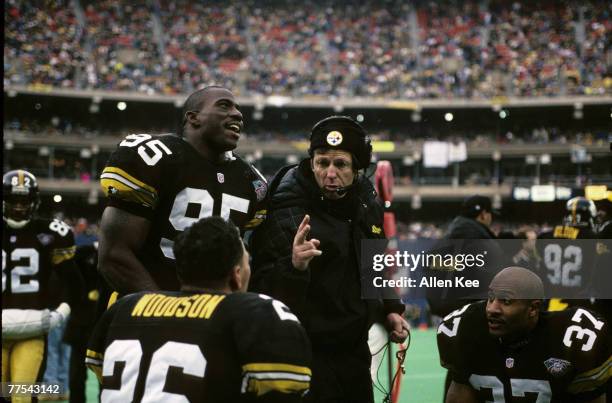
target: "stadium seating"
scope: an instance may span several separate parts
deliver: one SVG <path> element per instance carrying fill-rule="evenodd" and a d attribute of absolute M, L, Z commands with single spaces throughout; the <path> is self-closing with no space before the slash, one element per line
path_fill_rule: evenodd
<path fill-rule="evenodd" d="M 438 98 L 445 99 L 588 95 L 612 95 L 612 79 L 606 65 L 607 40 L 611 27 L 609 2 L 600 0 L 556 2 L 505 1 L 418 1 L 411 4 L 397 0 L 361 2 L 357 5 L 343 2 L 312 0 L 299 4 L 270 1 L 261 2 L 247 1 L 229 4 L 216 1 L 197 4 L 189 1 L 119 2 L 114 0 L 40 3 L 36 7 L 22 0 L 9 0 L 6 5 L 4 84 L 134 91 L 150 94 L 188 93 L 201 84 L 215 83 L 232 88 L 240 95 L 285 95 L 297 97 L 327 96 L 408 99 Z"/>

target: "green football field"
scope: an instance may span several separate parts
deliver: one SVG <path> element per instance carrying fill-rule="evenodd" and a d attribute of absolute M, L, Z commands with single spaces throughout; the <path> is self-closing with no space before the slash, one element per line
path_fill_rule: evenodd
<path fill-rule="evenodd" d="M 436 344 L 435 330 L 422 330 L 412 329 L 411 334 L 411 344 L 406 356 L 405 365 L 406 373 L 402 379 L 400 398 L 397 403 L 441 403 L 442 399 L 445 370 L 440 368 Z M 89 370 L 87 388 L 87 403 L 93 403 L 98 401 L 98 388 L 97 381 L 93 373 Z M 386 360 L 381 367 L 379 373 L 380 379 L 385 388 L 388 388 L 387 373 L 387 365 Z M 382 403 L 383 397 L 381 393 L 375 391 L 376 403 Z"/>

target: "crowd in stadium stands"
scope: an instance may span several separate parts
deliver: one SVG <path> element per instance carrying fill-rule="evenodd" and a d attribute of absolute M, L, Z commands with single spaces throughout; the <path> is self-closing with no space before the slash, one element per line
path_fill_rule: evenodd
<path fill-rule="evenodd" d="M 89 3 L 84 7 L 86 40 L 91 51 L 86 66 L 87 86 L 108 90 L 128 90 L 149 93 L 160 92 L 164 89 L 163 82 L 164 71 L 160 62 L 160 53 L 154 37 L 153 22 L 150 12 L 145 1 L 124 3 L 111 0 L 104 0 Z"/>
<path fill-rule="evenodd" d="M 27 2 L 19 0 L 10 0 L 5 2 L 4 59 L 4 84 L 29 84 L 41 86 L 50 86 L 66 88 L 73 88 L 79 85 L 77 74 L 84 65 L 86 52 L 84 51 L 82 29 L 77 23 L 74 11 L 68 0 L 49 2 L 45 2 L 43 7 L 36 7 Z"/>
<path fill-rule="evenodd" d="M 340 96 L 387 97 L 401 99 L 430 98 L 487 98 L 501 96 L 612 95 L 612 76 L 606 60 L 609 55 L 609 38 L 612 27 L 612 4 L 604 0 L 545 2 L 497 0 L 479 2 L 474 0 L 433 2 L 423 0 L 410 3 L 398 0 L 368 1 L 351 4 L 338 0 L 310 0 L 299 4 L 274 1 L 229 3 L 217 1 L 198 3 L 181 0 L 140 1 L 125 3 L 112 0 L 74 2 L 66 0 L 35 6 L 23 0 L 7 0 L 5 14 L 4 83 L 72 88 L 139 91 L 145 93 L 188 93 L 199 85 L 214 83 L 229 87 L 241 95 Z"/>
<path fill-rule="evenodd" d="M 163 68 L 167 73 L 166 92 L 190 93 L 202 83 L 215 83 L 233 89 L 240 89 L 238 82 L 243 81 L 246 70 L 247 40 L 244 17 L 246 10 L 240 11 L 238 5 L 210 2 L 193 2 L 185 0 L 172 1 L 162 0 L 156 10 L 163 28 L 165 52 L 163 59 Z"/>

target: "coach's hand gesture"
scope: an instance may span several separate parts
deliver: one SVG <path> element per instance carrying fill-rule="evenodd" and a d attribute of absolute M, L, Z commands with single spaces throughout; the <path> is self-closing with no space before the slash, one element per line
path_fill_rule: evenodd
<path fill-rule="evenodd" d="M 298 229 L 293 241 L 292 258 L 292 265 L 298 270 L 303 271 L 307 269 L 309 264 L 313 257 L 322 255 L 322 251 L 317 249 L 320 243 L 320 241 L 316 239 L 312 239 L 308 240 L 306 239 L 310 231 L 309 219 L 311 218 L 306 214 Z"/>

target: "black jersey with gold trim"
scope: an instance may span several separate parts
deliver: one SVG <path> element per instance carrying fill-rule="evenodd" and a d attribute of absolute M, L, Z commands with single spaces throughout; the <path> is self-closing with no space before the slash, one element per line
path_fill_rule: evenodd
<path fill-rule="evenodd" d="M 151 228 L 144 246 L 139 254 L 139 259 L 162 289 L 178 290 L 172 246 L 176 235 L 201 218 L 217 215 L 230 220 L 243 232 L 257 226 L 265 217 L 264 201 L 267 190 L 266 180 L 255 168 L 233 153 L 227 152 L 224 163 L 214 164 L 200 155 L 189 143 L 182 138 L 171 134 L 152 136 L 148 134 L 131 134 L 124 139 L 110 158 L 101 176 L 101 185 L 108 199 L 108 204 L 151 220 Z"/>
<path fill-rule="evenodd" d="M 165 394 L 179 394 L 194 402 L 239 402 L 259 399 L 288 402 L 301 401 L 300 397 L 310 388 L 310 345 L 304 330 L 296 318 L 283 303 L 266 296 L 252 293 L 203 293 L 199 294 L 167 291 L 156 293 L 149 292 L 132 294 L 120 299 L 106 311 L 97 325 L 89 341 L 86 363 L 100 377 L 103 397 L 113 397 L 112 401 L 139 402 L 147 396 L 163 402 Z"/>
<path fill-rule="evenodd" d="M 472 385 L 481 401 L 532 402 L 578 402 L 592 399 L 604 393 L 612 372 L 612 346 L 608 324 L 595 314 L 583 308 L 571 308 L 564 311 L 540 313 L 538 324 L 528 336 L 508 346 L 489 334 L 485 310 L 486 302 L 477 302 L 464 307 L 446 316 L 438 329 L 437 341 L 442 366 L 447 368 L 454 382 Z"/>
<path fill-rule="evenodd" d="M 55 300 L 62 290 L 50 290 L 50 281 L 53 274 L 62 270 L 65 264 L 72 261 L 76 251 L 73 232 L 67 224 L 59 220 L 53 220 L 34 218 L 24 228 L 14 229 L 5 223 L 2 233 L 2 309 L 37 309 L 54 308 Z"/>
<path fill-rule="evenodd" d="M 592 283 L 594 266 L 596 258 L 596 234 L 588 228 L 558 225 L 551 231 L 545 232 L 539 235 L 536 243 L 540 265 L 539 270 L 548 298 L 588 298 L 592 296 Z"/>

